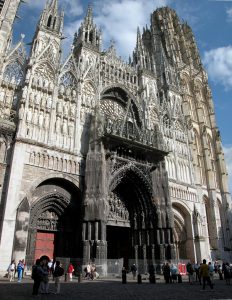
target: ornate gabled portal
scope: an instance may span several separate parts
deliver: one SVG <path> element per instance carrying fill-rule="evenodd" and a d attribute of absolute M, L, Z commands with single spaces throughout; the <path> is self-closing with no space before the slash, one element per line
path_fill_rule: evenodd
<path fill-rule="evenodd" d="M 147 179 L 143 171 L 146 172 L 146 168 L 145 167 L 141 169 L 141 165 L 134 163 L 128 159 L 121 157 L 117 157 L 115 161 L 115 165 L 111 174 L 111 181 L 109 187 L 109 195 L 108 199 L 109 203 L 109 213 L 107 223 L 107 256 L 110 259 L 117 259 L 124 258 L 124 267 L 129 267 L 128 262 L 129 259 L 147 259 L 153 262 L 155 258 L 156 230 L 154 233 L 154 228 L 157 228 L 157 220 L 156 207 L 151 203 L 152 195 L 151 184 Z"/>
<path fill-rule="evenodd" d="M 81 225 L 81 203 L 80 190 L 76 186 L 65 180 L 54 178 L 42 182 L 35 190 L 33 194 L 33 202 L 30 211 L 26 257 L 27 260 L 32 262 L 43 255 L 46 255 L 51 258 L 58 257 L 80 257 L 81 255 L 80 243 Z"/>
<path fill-rule="evenodd" d="M 104 93 L 100 104 L 101 114 L 97 110 L 92 119 L 90 137 L 89 150 L 86 161 L 86 171 L 85 175 L 86 189 L 84 203 L 83 241 L 83 255 L 84 263 L 97 259 L 99 264 L 104 268 L 98 271 L 107 274 L 107 258 L 124 258 L 124 263 L 127 267 L 127 262 L 130 258 L 136 261 L 140 259 L 144 261 L 144 268 L 150 263 L 158 262 L 175 257 L 173 242 L 173 218 L 171 204 L 168 189 L 168 180 L 164 162 L 164 158 L 167 153 L 163 148 L 164 144 L 158 128 L 149 129 L 143 128 L 136 102 L 128 97 L 125 92 L 112 88 Z M 106 107 L 107 101 L 113 107 L 112 116 L 108 113 Z"/>

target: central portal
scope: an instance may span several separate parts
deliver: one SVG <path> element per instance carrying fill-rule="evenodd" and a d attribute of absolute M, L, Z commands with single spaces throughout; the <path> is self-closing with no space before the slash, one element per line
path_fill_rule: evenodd
<path fill-rule="evenodd" d="M 127 227 L 111 226 L 108 225 L 106 234 L 107 234 L 108 255 L 107 259 L 119 259 L 123 258 L 124 263 L 124 267 L 128 268 L 129 259 L 132 257 L 131 240 L 131 229 Z"/>

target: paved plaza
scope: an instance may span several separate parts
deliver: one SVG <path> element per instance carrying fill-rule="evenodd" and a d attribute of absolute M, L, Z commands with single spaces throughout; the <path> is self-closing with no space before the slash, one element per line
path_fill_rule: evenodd
<path fill-rule="evenodd" d="M 82 300 L 95 300 L 99 299 L 104 300 L 136 300 L 159 299 L 197 300 L 232 299 L 232 285 L 228 286 L 224 281 L 215 280 L 215 284 L 213 292 L 207 286 L 205 291 L 201 291 L 202 287 L 197 283 L 193 285 L 189 285 L 186 278 L 182 284 L 165 284 L 162 280 L 158 280 L 157 284 L 151 284 L 146 280 L 139 284 L 135 281 L 129 280 L 127 284 L 122 284 L 120 279 L 103 280 L 103 279 L 92 281 L 83 281 L 82 283 L 78 283 L 76 279 L 71 283 L 61 282 L 61 295 L 56 295 L 52 294 L 54 287 L 53 281 L 50 282 L 50 286 L 51 294 L 45 295 L 31 296 L 33 280 L 26 279 L 21 283 L 13 282 L 9 282 L 5 279 L 0 279 L 0 300 L 14 300 L 35 299 L 33 298 L 47 300 L 51 299 Z"/>

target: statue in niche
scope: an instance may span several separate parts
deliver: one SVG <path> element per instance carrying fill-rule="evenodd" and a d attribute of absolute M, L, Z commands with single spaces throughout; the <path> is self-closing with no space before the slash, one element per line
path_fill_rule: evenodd
<path fill-rule="evenodd" d="M 63 121 L 63 134 L 67 135 L 68 131 L 67 125 L 67 121 L 65 118 Z"/>
<path fill-rule="evenodd" d="M 75 104 L 72 104 L 70 108 L 70 113 L 71 117 L 74 117 L 75 115 Z"/>
<path fill-rule="evenodd" d="M 11 80 L 11 84 L 14 84 L 12 85 L 16 84 L 16 80 L 15 76 L 12 76 Z"/>
<path fill-rule="evenodd" d="M 22 96 L 23 100 L 24 99 L 26 98 L 28 89 L 27 86 L 24 86 Z"/>
<path fill-rule="evenodd" d="M 42 98 L 41 104 L 43 108 L 44 106 L 45 108 L 46 102 L 46 98 L 45 94 Z"/>
<path fill-rule="evenodd" d="M 47 109 L 50 109 L 52 104 L 52 98 L 50 95 L 47 99 L 47 101 L 46 105 Z"/>
<path fill-rule="evenodd" d="M 49 90 L 52 91 L 54 87 L 54 86 L 53 82 L 50 82 L 49 85 Z"/>
<path fill-rule="evenodd" d="M 1 91 L 0 94 L 0 101 L 3 102 L 5 96 L 5 92 L 3 91 Z"/>
<path fill-rule="evenodd" d="M 56 133 L 60 133 L 61 119 L 58 115 L 57 117 L 56 122 Z"/>
<path fill-rule="evenodd" d="M 67 88 L 66 91 L 66 95 L 69 97 L 71 95 L 71 91 L 70 88 Z"/>
<path fill-rule="evenodd" d="M 72 94 L 73 98 L 76 98 L 76 91 L 74 90 L 73 89 Z"/>
<path fill-rule="evenodd" d="M 50 114 L 46 113 L 44 125 L 44 128 L 47 129 L 49 128 L 49 115 Z"/>
<path fill-rule="evenodd" d="M 38 105 L 40 104 L 40 100 L 41 100 L 40 94 L 36 94 L 35 99 L 35 104 Z"/>
<path fill-rule="evenodd" d="M 44 126 L 43 125 L 43 118 L 44 120 L 43 112 L 40 112 L 39 115 L 39 122 L 38 122 L 40 127 Z"/>
<path fill-rule="evenodd" d="M 33 102 L 34 98 L 34 93 L 32 91 L 29 96 L 29 101 L 32 102 Z"/>
<path fill-rule="evenodd" d="M 49 83 L 47 79 L 45 79 L 44 82 L 44 88 L 46 88 L 47 89 L 49 85 Z"/>
<path fill-rule="evenodd" d="M 22 103 L 19 110 L 19 119 L 22 120 L 24 115 L 24 106 Z"/>
<path fill-rule="evenodd" d="M 64 86 L 62 84 L 60 87 L 60 93 L 63 94 L 64 92 Z"/>
<path fill-rule="evenodd" d="M 64 110 L 64 114 L 67 118 L 68 114 L 68 104 L 65 104 L 63 108 Z"/>
<path fill-rule="evenodd" d="M 32 119 L 32 112 L 30 107 L 27 113 L 27 116 L 26 121 L 29 123 L 31 123 Z"/>
<path fill-rule="evenodd" d="M 70 122 L 68 127 L 69 131 L 69 136 L 73 136 L 74 132 L 74 126 L 73 122 Z"/>
<path fill-rule="evenodd" d="M 10 106 L 12 97 L 11 94 L 7 94 L 6 97 L 6 105 L 7 103 L 9 107 Z"/>
<path fill-rule="evenodd" d="M 31 72 L 31 71 L 32 70 L 28 69 L 25 79 L 26 82 L 28 82 L 30 78 Z"/>
<path fill-rule="evenodd" d="M 61 101 L 58 101 L 57 106 L 57 113 L 60 114 L 62 113 L 62 106 Z"/>
<path fill-rule="evenodd" d="M 38 111 L 36 108 L 33 115 L 32 122 L 35 126 L 36 125 L 38 124 Z"/>

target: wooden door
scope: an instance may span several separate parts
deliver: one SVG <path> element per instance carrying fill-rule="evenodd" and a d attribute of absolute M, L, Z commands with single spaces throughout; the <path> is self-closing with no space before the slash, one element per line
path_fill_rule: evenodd
<path fill-rule="evenodd" d="M 55 233 L 51 232 L 37 232 L 36 236 L 35 251 L 35 259 L 39 258 L 43 255 L 47 255 L 50 259 L 54 257 L 54 245 Z"/>

